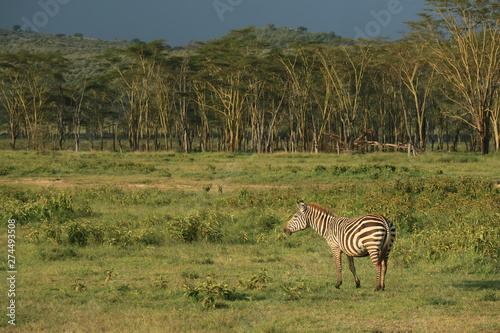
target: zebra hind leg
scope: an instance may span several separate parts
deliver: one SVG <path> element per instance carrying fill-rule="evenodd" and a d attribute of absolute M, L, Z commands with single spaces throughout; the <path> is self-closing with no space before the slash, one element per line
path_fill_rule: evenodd
<path fill-rule="evenodd" d="M 374 250 L 370 250 L 368 251 L 376 272 L 376 284 L 375 291 L 383 291 L 385 286 L 384 285 L 385 274 L 386 264 L 385 260 L 381 260 L 381 258 L 379 258 L 379 254 L 378 251 Z"/>
<path fill-rule="evenodd" d="M 387 264 L 388 258 L 385 258 L 385 259 L 381 261 L 381 269 L 380 286 L 381 286 L 380 290 L 383 291 L 385 290 L 385 277 L 387 269 Z"/>
<path fill-rule="evenodd" d="M 383 275 L 382 273 L 383 269 L 382 267 L 382 263 L 377 263 L 375 264 L 376 276 L 377 276 L 376 281 L 377 279 L 375 291 L 383 291 L 384 289 Z"/>
<path fill-rule="evenodd" d="M 377 285 L 375 289 L 375 291 L 384 291 L 385 289 L 385 279 L 387 268 L 388 257 L 386 256 L 387 257 L 383 259 L 378 262 L 375 263 L 375 267 L 377 274 Z"/>
<path fill-rule="evenodd" d="M 360 281 L 356 273 L 356 269 L 354 263 L 354 258 L 350 256 L 348 256 L 349 264 L 350 271 L 351 271 L 354 277 L 355 282 L 356 286 L 356 288 L 359 288 L 360 286 Z"/>

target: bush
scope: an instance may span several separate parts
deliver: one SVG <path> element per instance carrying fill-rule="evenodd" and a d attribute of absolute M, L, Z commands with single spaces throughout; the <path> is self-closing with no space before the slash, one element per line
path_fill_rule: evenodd
<path fill-rule="evenodd" d="M 92 174 L 98 171 L 102 173 L 115 174 L 134 174 L 138 173 L 149 174 L 156 171 L 156 167 L 152 165 L 127 161 L 110 161 L 99 159 L 95 159 L 95 155 L 87 154 L 89 155 L 82 155 L 80 159 L 74 159 L 69 161 L 65 166 L 73 169 L 82 174 Z"/>
<path fill-rule="evenodd" d="M 314 167 L 314 171 L 316 172 L 320 172 L 325 171 L 328 169 L 323 165 L 317 165 Z"/>
<path fill-rule="evenodd" d="M 83 246 L 87 245 L 91 242 L 97 244 L 102 244 L 104 237 L 104 232 L 103 227 L 92 222 L 88 220 L 81 220 L 77 221 L 72 221 L 65 224 L 66 231 L 68 236 L 68 243 Z"/>
<path fill-rule="evenodd" d="M 62 260 L 74 260 L 78 255 L 78 254 L 73 247 L 61 246 L 56 246 L 40 247 L 38 253 L 39 257 L 43 260 L 53 261 Z"/>
<path fill-rule="evenodd" d="M 92 211 L 89 205 L 85 203 L 78 205 L 76 204 L 72 195 L 66 192 L 58 191 L 54 189 L 43 190 L 38 192 L 13 188 L 4 188 L 3 199 L 4 208 L 2 214 L 3 219 L 14 219 L 21 224 L 25 224 L 38 222 L 39 223 L 45 220 L 52 220 L 63 221 L 68 219 L 90 215 Z"/>
<path fill-rule="evenodd" d="M 209 212 L 194 213 L 185 218 L 179 218 L 169 221 L 167 227 L 167 232 L 172 238 L 190 242 L 202 240 L 212 242 L 216 242 L 221 241 L 222 237 L 221 228 L 221 221 L 225 221 L 226 217 L 215 211 L 207 211 Z"/>
<path fill-rule="evenodd" d="M 344 175 L 349 176 L 353 176 L 356 178 L 367 178 L 372 179 L 387 178 L 391 178 L 397 176 L 403 176 L 405 177 L 417 175 L 421 172 L 415 168 L 409 168 L 405 166 L 397 166 L 389 164 L 383 164 L 375 163 L 373 164 L 347 165 L 337 165 L 333 166 L 332 171 L 332 176 L 340 176 Z"/>
<path fill-rule="evenodd" d="M 246 281 L 239 280 L 239 286 L 240 286 L 245 289 L 250 290 L 261 290 L 266 287 L 266 286 L 270 279 L 269 276 L 268 271 L 265 269 L 261 269 L 260 273 L 256 275 L 255 275 L 250 279 Z"/>
<path fill-rule="evenodd" d="M 500 231 L 494 220 L 498 221 L 498 213 L 492 213 L 474 211 L 473 213 L 448 217 L 448 219 L 442 218 L 441 222 L 441 226 L 434 226 L 425 228 L 411 236 L 419 240 L 419 245 L 425 248 L 426 259 L 434 260 L 442 258 L 447 255 L 453 253 L 468 254 L 476 254 L 496 260 L 500 259 Z"/>
<path fill-rule="evenodd" d="M 110 245 L 126 246 L 139 244 L 150 245 L 160 245 L 164 242 L 165 235 L 164 231 L 160 230 L 158 226 L 158 219 L 154 216 L 142 220 L 130 219 L 116 220 L 109 224 L 105 229 L 106 236 L 104 241 Z"/>
<path fill-rule="evenodd" d="M 234 288 L 230 288 L 226 283 L 222 282 L 216 282 L 214 279 L 214 274 L 211 274 L 206 277 L 205 281 L 194 287 L 186 284 L 183 287 L 186 296 L 193 297 L 199 301 L 204 308 L 215 308 L 220 306 L 220 300 L 228 300 L 236 298 L 236 291 Z"/>
<path fill-rule="evenodd" d="M 309 290 L 306 286 L 304 281 L 300 280 L 296 281 L 291 281 L 291 273 L 288 272 L 282 282 L 281 286 L 284 292 L 284 296 L 285 296 L 287 300 L 293 301 L 297 301 L 301 299 L 302 297 L 302 291 L 305 290 Z"/>
<path fill-rule="evenodd" d="M 267 213 L 263 214 L 259 217 L 258 222 L 258 224 L 261 230 L 265 232 L 268 232 L 272 230 L 278 225 L 279 225 L 283 223 L 283 221 L 277 217 L 272 213 Z"/>
<path fill-rule="evenodd" d="M 64 245 L 77 245 L 81 246 L 107 244 L 117 246 L 126 246 L 139 244 L 150 245 L 162 245 L 166 234 L 160 230 L 157 225 L 157 218 L 153 216 L 140 221 L 134 220 L 119 220 L 104 224 L 103 222 L 84 219 L 71 220 L 64 222 L 60 222 L 53 220 L 45 220 L 39 224 L 31 224 L 26 227 L 26 240 L 35 243 L 42 243 L 48 241 L 52 243 Z"/>

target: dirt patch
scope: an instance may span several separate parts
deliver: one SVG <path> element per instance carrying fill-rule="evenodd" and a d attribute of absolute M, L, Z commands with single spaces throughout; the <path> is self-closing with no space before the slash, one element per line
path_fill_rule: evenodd
<path fill-rule="evenodd" d="M 139 189 L 156 188 L 162 190 L 169 190 L 204 191 L 205 183 L 182 184 L 162 183 L 141 183 L 119 182 L 110 182 L 100 181 L 91 183 L 80 181 L 69 181 L 61 179 L 45 179 L 23 178 L 7 180 L 0 180 L 0 185 L 21 185 L 39 187 L 44 187 L 67 188 L 85 186 L 83 187 L 110 186 L 114 186 L 126 189 Z M 271 189 L 286 188 L 290 186 L 282 185 L 254 184 L 213 184 L 213 185 L 209 192 L 214 193 L 219 191 L 219 186 L 221 186 L 223 192 L 231 192 L 243 189 L 253 189 L 257 190 L 264 189 Z"/>

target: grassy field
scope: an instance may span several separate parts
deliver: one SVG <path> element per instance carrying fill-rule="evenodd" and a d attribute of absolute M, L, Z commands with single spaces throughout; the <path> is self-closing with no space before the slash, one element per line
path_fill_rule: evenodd
<path fill-rule="evenodd" d="M 498 332 L 500 328 L 500 187 L 500 155 L 454 154 L 429 153 L 410 158 L 404 154 L 379 153 L 360 155 L 292 154 L 257 155 L 251 154 L 113 153 L 0 151 L 0 214 L 4 227 L 0 240 L 6 259 L 8 249 L 7 220 L 16 218 L 16 329 L 9 325 L 7 315 L 0 323 L 0 330 L 26 332 L 399 332 Z M 283 226 L 295 211 L 297 199 L 322 204 L 341 216 L 355 216 L 372 212 L 383 213 L 397 226 L 398 234 L 389 263 L 385 292 L 374 292 L 375 272 L 368 258 L 355 259 L 362 287 L 357 290 L 348 268 L 344 267 L 344 283 L 340 290 L 335 289 L 335 274 L 333 260 L 325 241 L 310 229 L 287 238 L 282 232 Z M 8 306 L 8 281 L 2 277 L 3 309 Z"/>

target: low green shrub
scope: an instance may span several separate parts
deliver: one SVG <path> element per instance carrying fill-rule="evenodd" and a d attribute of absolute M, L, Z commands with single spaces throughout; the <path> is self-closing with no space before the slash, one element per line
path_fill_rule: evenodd
<path fill-rule="evenodd" d="M 246 281 L 240 280 L 238 285 L 244 289 L 251 290 L 261 290 L 266 287 L 266 286 L 270 279 L 268 271 L 265 269 L 261 269 L 260 273 L 253 275 L 250 279 Z"/>
<path fill-rule="evenodd" d="M 203 212 L 196 212 L 186 217 L 173 219 L 167 223 L 166 229 L 169 236 L 174 239 L 179 239 L 188 242 L 198 241 L 200 240 L 212 242 L 218 242 L 222 240 L 221 224 L 228 218 L 216 211 L 207 211 Z"/>
<path fill-rule="evenodd" d="M 13 166 L 0 164 L 0 176 L 4 176 L 10 174 L 15 168 Z"/>
<path fill-rule="evenodd" d="M 64 245 L 76 245 L 81 246 L 106 244 L 116 246 L 125 246 L 141 244 L 146 245 L 159 245 L 163 244 L 166 236 L 157 224 L 157 219 L 154 217 L 150 217 L 143 220 L 116 220 L 110 223 L 104 223 L 98 220 L 84 219 L 76 219 L 63 222 L 45 219 L 42 223 L 28 225 L 25 230 L 26 238 L 28 242 L 40 244 L 46 242 Z"/>
<path fill-rule="evenodd" d="M 296 280 L 296 281 L 291 279 L 291 274 L 288 272 L 282 282 L 281 286 L 285 296 L 287 300 L 293 301 L 297 301 L 301 299 L 302 297 L 302 293 L 304 290 L 308 290 L 308 289 L 304 281 L 300 280 Z"/>
<path fill-rule="evenodd" d="M 69 244 L 73 244 L 83 246 L 85 246 L 92 242 L 96 244 L 102 244 L 105 237 L 105 233 L 104 228 L 102 225 L 94 223 L 88 220 L 76 220 L 68 222 L 64 225 L 66 230 Z"/>
<path fill-rule="evenodd" d="M 49 245 L 47 246 L 40 246 L 37 248 L 40 259 L 50 261 L 69 260 L 73 260 L 79 256 L 79 255 L 75 248 L 71 246 Z"/>
<path fill-rule="evenodd" d="M 323 165 L 317 165 L 314 167 L 314 171 L 317 172 L 322 172 L 327 170 L 327 167 Z"/>
<path fill-rule="evenodd" d="M 55 189 L 46 189 L 39 191 L 34 191 L 9 187 L 3 187 L 3 204 L 4 208 L 1 213 L 3 219 L 14 219 L 21 224 L 35 223 L 39 223 L 44 220 L 54 220 L 63 221 L 68 219 L 90 215 L 93 212 L 87 202 L 80 203 L 76 203 L 72 194 L 65 191 L 59 191 Z"/>
<path fill-rule="evenodd" d="M 372 179 L 377 179 L 381 177 L 390 177 L 396 175 L 418 174 L 419 171 L 416 169 L 411 169 L 405 166 L 397 166 L 389 164 L 383 164 L 375 163 L 373 164 L 347 165 L 337 165 L 333 166 L 332 171 L 332 175 L 336 176 L 345 175 L 354 175 L 371 178 Z"/>
<path fill-rule="evenodd" d="M 105 237 L 102 241 L 110 245 L 121 246 L 125 246 L 141 244 L 146 245 L 159 245 L 163 244 L 166 236 L 165 232 L 158 226 L 158 219 L 154 216 L 140 220 L 138 219 L 118 219 L 110 223 L 105 229 Z"/>
<path fill-rule="evenodd" d="M 228 284 L 224 282 L 215 282 L 215 275 L 212 273 L 206 277 L 205 281 L 202 282 L 196 286 L 192 286 L 187 284 L 182 285 L 186 296 L 195 298 L 200 302 L 205 309 L 212 308 L 216 308 L 221 306 L 220 300 L 230 300 L 235 298 L 237 294 L 235 289 L 228 286 Z"/>
<path fill-rule="evenodd" d="M 84 174 L 92 173 L 93 174 L 97 172 L 111 174 L 135 174 L 137 173 L 148 174 L 156 171 L 156 167 L 148 164 L 129 161 L 111 161 L 100 159 L 85 159 L 80 158 L 69 161 L 66 165 L 66 167 L 70 168 L 79 173 Z"/>

